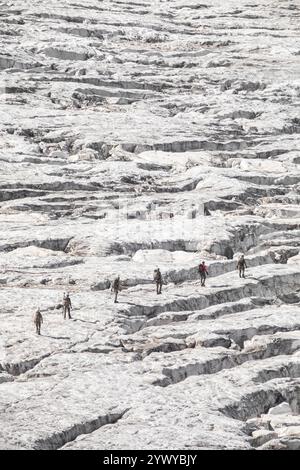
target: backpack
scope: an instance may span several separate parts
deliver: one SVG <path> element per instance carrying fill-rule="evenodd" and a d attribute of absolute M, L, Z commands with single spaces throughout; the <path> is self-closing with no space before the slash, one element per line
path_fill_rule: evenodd
<path fill-rule="evenodd" d="M 206 265 L 200 264 L 198 269 L 199 273 L 205 273 L 206 271 Z"/>

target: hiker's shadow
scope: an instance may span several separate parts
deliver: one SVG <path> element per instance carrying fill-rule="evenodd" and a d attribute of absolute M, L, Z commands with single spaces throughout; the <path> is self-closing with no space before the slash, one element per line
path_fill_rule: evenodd
<path fill-rule="evenodd" d="M 42 335 L 43 336 L 47 338 L 61 340 L 68 340 L 72 339 L 70 337 L 58 336 Z"/>
<path fill-rule="evenodd" d="M 72 319 L 76 322 L 80 322 L 84 323 L 93 324 L 99 323 L 99 320 L 91 321 L 93 320 L 85 320 L 77 318 L 76 319 Z"/>
<path fill-rule="evenodd" d="M 253 275 L 249 275 L 244 278 L 246 280 L 251 280 L 259 281 L 263 280 L 260 278 L 258 278 Z"/>
<path fill-rule="evenodd" d="M 127 301 L 119 302 L 119 301 L 116 303 L 120 304 L 124 304 L 140 307 L 144 307 L 144 305 L 140 304 L 138 304 L 130 302 L 125 302 Z"/>

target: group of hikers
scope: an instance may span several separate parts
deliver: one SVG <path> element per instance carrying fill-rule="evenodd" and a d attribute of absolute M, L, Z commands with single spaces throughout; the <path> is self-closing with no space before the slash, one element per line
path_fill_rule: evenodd
<path fill-rule="evenodd" d="M 63 310 L 63 319 L 71 319 L 71 313 L 72 305 L 71 300 L 69 294 L 64 293 L 62 306 Z M 163 278 L 161 272 L 159 268 L 154 270 L 154 274 L 153 279 L 156 285 L 156 291 L 157 295 L 162 294 Z M 121 281 L 120 276 L 117 276 L 111 284 L 111 290 L 114 294 L 114 303 L 118 303 L 118 295 L 121 289 Z M 203 260 L 198 267 L 198 272 L 200 276 L 201 286 L 205 287 L 206 279 L 208 275 L 208 267 Z M 247 266 L 244 256 L 245 255 L 241 255 L 237 262 L 236 269 L 238 269 L 240 278 L 245 278 L 245 270 Z M 36 327 L 36 332 L 39 336 L 41 333 L 41 326 L 43 322 L 43 318 L 39 308 L 34 315 L 34 323 Z"/>
<path fill-rule="evenodd" d="M 158 295 L 162 293 L 163 280 L 161 272 L 159 268 L 154 270 L 154 276 L 153 278 L 156 285 L 156 292 Z M 208 275 L 208 268 L 204 261 L 198 266 L 198 272 L 200 276 L 201 286 L 205 288 L 206 279 Z M 121 283 L 120 276 L 116 277 L 111 286 L 111 291 L 114 292 L 114 303 L 118 303 L 118 295 L 121 289 Z M 244 256 L 245 255 L 241 255 L 237 262 L 236 269 L 238 269 L 240 278 L 245 278 L 245 270 L 247 266 Z"/>
<path fill-rule="evenodd" d="M 66 295 L 64 292 L 63 299 L 62 307 L 63 309 L 63 318 L 66 319 L 72 319 L 71 315 L 72 303 L 70 297 L 68 293 Z M 38 309 L 35 313 L 33 320 L 34 323 L 36 328 L 36 332 L 39 336 L 41 333 L 41 327 L 43 323 L 43 317 L 39 308 Z"/>
<path fill-rule="evenodd" d="M 162 290 L 163 280 L 161 272 L 159 268 L 158 268 L 154 270 L 154 281 L 156 285 L 156 292 L 158 295 L 162 293 Z M 120 276 L 119 276 L 113 280 L 111 287 L 111 292 L 114 292 L 114 303 L 118 303 L 118 295 L 121 289 L 121 283 Z"/>

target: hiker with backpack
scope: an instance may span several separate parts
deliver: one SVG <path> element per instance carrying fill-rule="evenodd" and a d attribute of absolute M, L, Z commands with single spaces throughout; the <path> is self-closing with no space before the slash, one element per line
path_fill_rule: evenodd
<path fill-rule="evenodd" d="M 239 273 L 239 277 L 241 278 L 245 278 L 245 269 L 248 267 L 246 263 L 244 255 L 241 255 L 237 262 L 236 269 L 238 269 Z"/>
<path fill-rule="evenodd" d="M 205 283 L 207 275 L 208 275 L 208 271 L 207 267 L 205 263 L 205 261 L 203 261 L 199 266 L 198 271 L 200 275 L 201 285 L 205 287 Z"/>

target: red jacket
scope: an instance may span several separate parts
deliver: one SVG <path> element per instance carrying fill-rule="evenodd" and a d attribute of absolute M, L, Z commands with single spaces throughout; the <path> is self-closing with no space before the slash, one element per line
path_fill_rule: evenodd
<path fill-rule="evenodd" d="M 199 266 L 199 273 L 204 273 L 208 274 L 208 270 L 206 265 L 201 263 Z"/>

